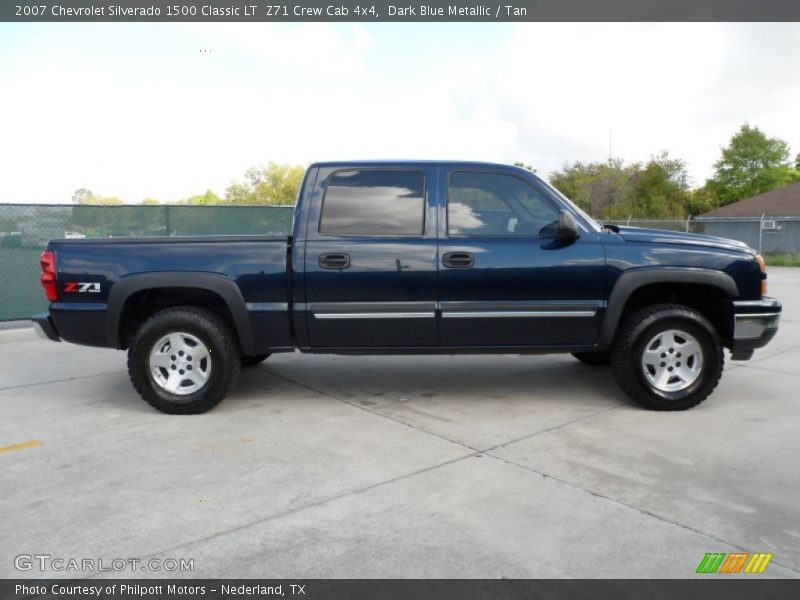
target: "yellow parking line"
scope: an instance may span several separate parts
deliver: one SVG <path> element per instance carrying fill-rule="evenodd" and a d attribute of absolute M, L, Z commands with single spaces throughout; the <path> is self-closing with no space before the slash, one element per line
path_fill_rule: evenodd
<path fill-rule="evenodd" d="M 42 442 L 39 440 L 31 440 L 29 441 L 4 447 L 0 447 L 0 454 L 3 454 L 26 449 L 30 448 L 34 448 L 42 445 Z"/>

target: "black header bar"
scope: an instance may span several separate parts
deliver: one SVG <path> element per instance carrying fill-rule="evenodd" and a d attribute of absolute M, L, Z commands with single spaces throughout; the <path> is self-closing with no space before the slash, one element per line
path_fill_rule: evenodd
<path fill-rule="evenodd" d="M 460 0 L 417 2 L 363 0 L 312 0 L 259 2 L 255 0 L 205 0 L 197 1 L 175 0 L 59 0 L 0 0 L 0 21 L 13 22 L 307 22 L 317 21 L 338 22 L 514 22 L 698 22 L 763 22 L 800 21 L 800 0 L 486 0 Z"/>

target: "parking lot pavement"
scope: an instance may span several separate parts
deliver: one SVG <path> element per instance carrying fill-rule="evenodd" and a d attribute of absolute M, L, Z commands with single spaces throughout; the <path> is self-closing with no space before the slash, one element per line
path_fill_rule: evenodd
<path fill-rule="evenodd" d="M 41 341 L 29 330 L 0 331 L 0 577 L 36 577 L 41 572 L 15 570 L 15 555 L 44 554 L 67 559 L 194 559 L 194 573 L 123 572 L 133 576 L 284 577 L 690 577 L 706 552 L 772 552 L 774 556 L 764 576 L 800 577 L 800 404 L 797 396 L 800 353 L 800 270 L 770 269 L 770 292 L 784 301 L 782 329 L 772 344 L 746 363 L 729 363 L 717 392 L 704 404 L 684 413 L 650 413 L 626 402 L 607 369 L 587 367 L 568 356 L 359 357 L 279 355 L 244 373 L 228 399 L 210 414 L 183 418 L 157 413 L 137 397 L 127 378 L 124 353 Z"/>

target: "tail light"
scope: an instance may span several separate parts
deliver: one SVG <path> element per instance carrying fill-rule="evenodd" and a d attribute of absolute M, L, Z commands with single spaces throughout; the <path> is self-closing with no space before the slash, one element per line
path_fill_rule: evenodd
<path fill-rule="evenodd" d="M 54 302 L 58 300 L 58 294 L 56 281 L 55 262 L 55 255 L 51 250 L 46 250 L 41 254 L 40 261 L 42 271 L 40 279 L 43 288 L 49 301 Z"/>
<path fill-rule="evenodd" d="M 768 286 L 766 268 L 765 262 L 762 256 L 759 253 L 756 257 L 759 267 L 761 271 L 761 278 L 762 276 L 760 292 L 762 297 L 766 296 L 768 292 Z"/>

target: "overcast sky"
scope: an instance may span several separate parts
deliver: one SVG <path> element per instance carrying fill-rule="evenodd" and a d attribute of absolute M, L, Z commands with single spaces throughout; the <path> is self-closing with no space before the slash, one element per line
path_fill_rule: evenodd
<path fill-rule="evenodd" d="M 174 200 L 211 189 L 220 194 L 250 166 L 272 161 L 303 164 L 325 159 L 430 158 L 529 163 L 545 176 L 566 162 L 606 160 L 610 152 L 629 161 L 644 160 L 663 149 L 687 161 L 694 185 L 702 185 L 725 143 L 744 120 L 788 141 L 794 154 L 800 150 L 800 24 L 288 24 L 1 24 L 0 29 L 0 174 L 0 202 L 66 202 L 80 186 L 135 203 L 146 197 Z"/>

